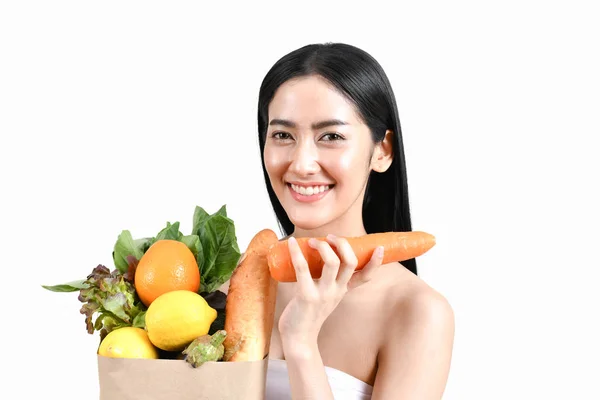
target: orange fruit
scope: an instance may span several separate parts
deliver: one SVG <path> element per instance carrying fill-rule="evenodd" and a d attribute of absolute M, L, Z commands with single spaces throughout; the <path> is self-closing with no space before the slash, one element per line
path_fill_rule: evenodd
<path fill-rule="evenodd" d="M 183 242 L 165 239 L 156 241 L 144 254 L 139 261 L 135 271 L 134 281 L 136 291 L 142 303 L 148 306 L 159 296 L 170 291 L 185 290 L 196 292 L 200 289 L 200 274 L 197 262 L 192 252 Z"/>

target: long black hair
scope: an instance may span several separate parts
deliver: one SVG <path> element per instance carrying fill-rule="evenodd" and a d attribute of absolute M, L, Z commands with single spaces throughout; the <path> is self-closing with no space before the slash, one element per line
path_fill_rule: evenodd
<path fill-rule="evenodd" d="M 367 185 L 363 206 L 363 223 L 367 233 L 394 231 L 412 231 L 410 212 L 406 168 L 402 135 L 395 96 L 390 83 L 382 67 L 370 54 L 356 47 L 342 43 L 309 44 L 293 51 L 279 59 L 267 73 L 260 87 L 258 105 L 258 132 L 263 172 L 269 197 L 279 223 L 285 235 L 290 235 L 295 228 L 273 191 L 264 163 L 264 149 L 268 124 L 268 107 L 280 85 L 293 78 L 316 75 L 325 79 L 350 100 L 355 106 L 361 118 L 370 129 L 375 144 L 382 141 L 388 129 L 393 132 L 393 160 L 389 168 L 383 173 L 371 171 Z M 417 275 L 416 262 L 414 258 L 401 263 L 410 271 Z"/>

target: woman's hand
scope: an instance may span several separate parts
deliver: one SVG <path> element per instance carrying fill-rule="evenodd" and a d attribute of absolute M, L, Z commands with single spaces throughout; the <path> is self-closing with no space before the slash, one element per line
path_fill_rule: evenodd
<path fill-rule="evenodd" d="M 357 258 L 348 242 L 344 239 L 328 235 L 326 241 L 311 239 L 308 244 L 313 248 L 318 250 L 324 262 L 322 277 L 316 281 L 311 277 L 307 262 L 296 241 L 292 236 L 288 240 L 288 244 L 292 262 L 294 266 L 297 279 L 295 295 L 281 314 L 278 325 L 282 341 L 289 343 L 312 346 L 316 345 L 318 334 L 324 322 L 337 306 L 349 290 L 370 280 L 373 270 L 382 263 L 383 253 L 383 246 L 375 250 L 369 263 L 360 271 L 355 273 Z M 336 248 L 339 258 L 335 253 L 332 246 Z"/>

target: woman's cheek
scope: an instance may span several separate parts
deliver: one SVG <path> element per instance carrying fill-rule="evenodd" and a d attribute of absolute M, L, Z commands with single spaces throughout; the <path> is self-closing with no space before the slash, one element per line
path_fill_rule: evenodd
<path fill-rule="evenodd" d="M 278 149 L 273 148 L 269 146 L 265 146 L 264 157 L 265 167 L 268 173 L 272 180 L 281 180 L 282 177 L 285 171 L 286 157 L 284 153 Z"/>
<path fill-rule="evenodd" d="M 341 176 L 346 176 L 352 172 L 359 167 L 356 156 L 355 152 L 347 149 L 339 154 L 336 160 L 335 165 L 332 165 L 332 168 L 336 170 Z"/>

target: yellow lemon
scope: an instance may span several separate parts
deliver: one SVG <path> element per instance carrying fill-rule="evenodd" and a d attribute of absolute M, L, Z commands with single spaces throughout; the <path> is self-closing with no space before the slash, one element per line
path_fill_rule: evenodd
<path fill-rule="evenodd" d="M 209 305 L 203 297 L 197 293 L 187 290 L 175 290 L 160 295 L 148 307 L 145 317 L 146 328 L 150 341 L 157 347 L 166 351 L 181 351 L 195 339 L 208 333 L 211 325 L 217 317 L 217 311 Z"/>
<path fill-rule="evenodd" d="M 155 359 L 159 358 L 158 349 L 151 343 L 145 330 L 140 328 L 132 327 L 123 327 L 112 331 L 102 340 L 97 353 L 102 356 L 116 358 L 134 358 Z"/>

